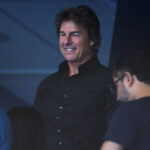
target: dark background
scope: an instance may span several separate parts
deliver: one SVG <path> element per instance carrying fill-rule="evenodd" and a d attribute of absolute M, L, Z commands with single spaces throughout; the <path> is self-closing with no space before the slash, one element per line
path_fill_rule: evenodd
<path fill-rule="evenodd" d="M 113 36 L 111 50 L 109 66 L 112 68 L 114 62 L 116 58 L 124 52 L 130 50 L 139 49 L 143 47 L 145 48 L 149 48 L 150 50 L 150 1 L 148 0 L 119 0 L 118 3 L 116 14 L 116 18 L 114 27 L 114 31 Z"/>
<path fill-rule="evenodd" d="M 20 106 L 32 106 L 33 104 L 37 86 L 41 80 L 49 74 L 57 70 L 58 64 L 64 59 L 59 50 L 58 42 L 55 30 L 55 16 L 61 9 L 82 4 L 87 4 L 93 9 L 94 9 L 100 20 L 101 26 L 102 44 L 98 56 L 102 64 L 111 68 L 114 61 L 120 54 L 129 49 L 139 47 L 150 47 L 150 5 L 148 0 L 85 0 L 78 0 L 74 1 L 68 0 L 0 0 L 0 106 L 7 110 L 13 107 Z"/>

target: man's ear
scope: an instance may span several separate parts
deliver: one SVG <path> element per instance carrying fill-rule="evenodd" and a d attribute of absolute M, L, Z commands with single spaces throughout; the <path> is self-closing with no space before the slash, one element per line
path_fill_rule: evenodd
<path fill-rule="evenodd" d="M 94 41 L 90 41 L 90 46 L 93 46 L 94 45 Z"/>
<path fill-rule="evenodd" d="M 135 80 L 133 75 L 129 72 L 124 72 L 125 78 L 124 76 L 124 81 L 127 86 L 130 87 L 133 85 L 134 81 Z"/>

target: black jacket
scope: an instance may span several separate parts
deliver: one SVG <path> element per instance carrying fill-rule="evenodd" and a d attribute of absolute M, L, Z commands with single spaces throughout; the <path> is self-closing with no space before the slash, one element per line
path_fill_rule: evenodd
<path fill-rule="evenodd" d="M 98 150 L 100 146 L 102 138 L 105 132 L 107 127 L 106 123 L 108 116 L 109 118 L 116 107 L 116 101 L 111 93 L 109 92 L 108 85 L 111 82 L 112 78 L 111 72 L 99 63 L 97 56 L 95 56 L 89 61 L 79 67 L 79 74 L 70 77 L 68 76 L 69 72 L 67 62 L 63 62 L 59 67 L 59 71 L 49 76 L 41 82 L 38 88 L 36 97 L 35 102 L 35 106 L 42 114 L 44 118 L 45 126 L 45 150 Z"/>

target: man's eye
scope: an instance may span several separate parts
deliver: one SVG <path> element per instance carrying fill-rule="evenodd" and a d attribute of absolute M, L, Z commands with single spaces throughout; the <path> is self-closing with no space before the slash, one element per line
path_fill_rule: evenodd
<path fill-rule="evenodd" d="M 63 33 L 59 33 L 59 36 L 65 36 L 65 34 Z"/>
<path fill-rule="evenodd" d="M 72 33 L 73 36 L 79 36 L 81 34 L 77 33 Z"/>

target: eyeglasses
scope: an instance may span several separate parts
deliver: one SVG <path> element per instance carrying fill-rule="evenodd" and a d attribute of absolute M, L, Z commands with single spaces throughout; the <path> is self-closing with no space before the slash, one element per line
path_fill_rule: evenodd
<path fill-rule="evenodd" d="M 117 93 L 117 89 L 116 85 L 118 82 L 118 81 L 122 80 L 125 76 L 125 74 L 122 75 L 122 76 L 118 78 L 118 79 L 109 85 L 109 88 L 112 93 L 116 95 Z"/>

